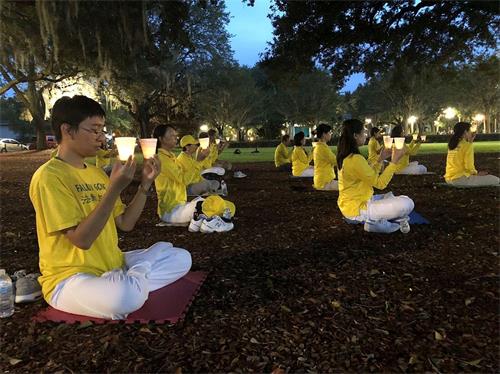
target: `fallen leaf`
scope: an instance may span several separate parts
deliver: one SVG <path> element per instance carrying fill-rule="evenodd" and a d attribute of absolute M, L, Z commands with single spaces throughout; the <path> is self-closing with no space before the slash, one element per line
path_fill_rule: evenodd
<path fill-rule="evenodd" d="M 408 362 L 411 365 L 413 365 L 417 363 L 418 361 L 418 356 L 415 354 L 411 354 L 410 358 Z"/>
<path fill-rule="evenodd" d="M 22 361 L 21 359 L 13 358 L 9 358 L 9 364 L 11 365 L 15 365 Z"/>
<path fill-rule="evenodd" d="M 78 329 L 82 329 L 87 328 L 93 325 L 92 321 L 87 320 L 87 321 L 84 322 L 80 324 L 77 328 Z"/>
<path fill-rule="evenodd" d="M 380 271 L 377 269 L 372 269 L 369 273 L 370 276 L 377 275 L 375 274 L 380 274 Z"/>
<path fill-rule="evenodd" d="M 470 297 L 472 298 L 467 298 L 465 301 L 465 305 L 467 306 L 473 303 L 475 299 L 475 297 Z"/>
<path fill-rule="evenodd" d="M 336 274 L 332 273 L 330 273 L 327 275 L 331 278 L 336 279 L 337 278 Z"/>
<path fill-rule="evenodd" d="M 444 336 L 439 332 L 438 331 L 434 331 L 435 340 L 440 341 L 444 340 Z"/>
<path fill-rule="evenodd" d="M 251 338 L 250 341 L 251 343 L 256 344 L 260 344 L 255 338 Z"/>
<path fill-rule="evenodd" d="M 334 299 L 331 303 L 332 307 L 336 309 L 342 308 L 341 307 L 341 303 L 339 301 L 335 300 Z"/>
<path fill-rule="evenodd" d="M 290 313 L 291 311 L 291 309 L 290 309 L 284 305 L 281 305 L 281 310 L 285 312 Z"/>
<path fill-rule="evenodd" d="M 374 298 L 378 297 L 378 295 L 374 292 L 371 290 L 370 291 L 370 296 Z"/>
<path fill-rule="evenodd" d="M 484 359 L 481 359 L 483 358 L 471 361 L 463 361 L 463 363 L 464 363 L 471 366 L 480 367 L 479 363 Z"/>

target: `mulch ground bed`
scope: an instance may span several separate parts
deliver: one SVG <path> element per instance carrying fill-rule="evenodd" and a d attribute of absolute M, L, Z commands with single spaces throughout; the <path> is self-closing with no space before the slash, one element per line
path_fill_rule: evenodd
<path fill-rule="evenodd" d="M 413 197 L 418 212 L 431 221 L 432 225 L 412 226 L 409 234 L 397 233 L 390 235 L 364 233 L 362 226 L 345 224 L 336 205 L 337 192 L 315 192 L 306 184 L 298 185 L 285 174 L 276 172 L 271 163 L 242 164 L 239 168 L 249 176 L 245 179 L 228 179 L 230 199 L 238 205 L 234 231 L 222 234 L 189 233 L 186 228 L 156 227 L 156 198 L 150 198 L 135 231 L 120 235 L 120 247 L 125 250 L 147 247 L 157 241 L 169 241 L 190 251 L 193 258 L 193 270 L 209 271 L 209 275 L 183 321 L 175 325 L 72 325 L 32 322 L 31 318 L 37 310 L 46 306 L 45 302 L 17 306 L 14 316 L 0 321 L 1 338 L 0 371 L 5 372 L 272 372 L 329 372 L 333 371 L 416 372 L 499 372 L 499 366 L 499 188 L 455 189 L 435 185 L 444 173 L 445 155 L 427 155 L 417 159 L 438 175 L 414 176 L 395 176 L 389 190 Z M 39 267 L 34 213 L 28 195 L 29 178 L 39 165 L 48 159 L 48 153 L 0 156 L 1 238 L 1 266 L 11 272 L 23 268 L 33 272 Z M 475 164 L 499 175 L 499 154 L 477 154 Z M 135 183 L 122 196 L 126 202 L 137 187 Z"/>

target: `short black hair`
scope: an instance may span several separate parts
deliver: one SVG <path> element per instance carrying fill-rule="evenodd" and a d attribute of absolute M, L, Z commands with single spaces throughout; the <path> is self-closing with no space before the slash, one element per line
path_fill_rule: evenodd
<path fill-rule="evenodd" d="M 391 133 L 391 137 L 402 137 L 403 132 L 403 128 L 402 125 L 397 125 L 392 129 Z"/>
<path fill-rule="evenodd" d="M 200 132 L 198 136 L 198 138 L 207 138 L 209 137 L 209 133 L 205 132 Z"/>
<path fill-rule="evenodd" d="M 105 112 L 99 103 L 88 97 L 81 95 L 76 95 L 71 98 L 67 96 L 64 96 L 57 100 L 54 105 L 51 112 L 51 117 L 52 129 L 58 143 L 62 140 L 61 127 L 62 124 L 68 124 L 72 130 L 77 131 L 79 124 L 88 118 L 96 116 L 104 118 L 105 116 Z"/>
<path fill-rule="evenodd" d="M 301 131 L 294 135 L 294 145 L 296 146 L 300 146 L 302 145 L 301 142 L 305 137 L 305 136 L 304 132 Z"/>
<path fill-rule="evenodd" d="M 286 134 L 281 137 L 281 142 L 285 142 L 289 140 L 290 139 L 290 135 L 288 134 Z"/>
<path fill-rule="evenodd" d="M 380 131 L 381 130 L 377 127 L 372 127 L 370 131 L 370 136 L 372 137 Z"/>
<path fill-rule="evenodd" d="M 209 129 L 208 132 L 208 136 L 211 137 L 217 135 L 217 130 L 213 129 Z"/>

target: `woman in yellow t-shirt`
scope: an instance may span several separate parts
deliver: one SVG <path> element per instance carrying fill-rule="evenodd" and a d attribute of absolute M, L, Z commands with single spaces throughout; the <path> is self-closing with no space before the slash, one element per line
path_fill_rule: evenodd
<path fill-rule="evenodd" d="M 157 211 L 161 220 L 168 223 L 177 224 L 184 224 L 192 221 L 197 209 L 201 209 L 204 199 L 200 197 L 198 197 L 187 203 L 187 196 L 186 187 L 191 179 L 191 175 L 185 171 L 179 164 L 173 151 L 177 142 L 177 133 L 176 129 L 168 125 L 157 125 L 153 132 L 153 137 L 158 139 L 158 154 L 161 164 L 161 171 L 155 181 L 155 185 L 158 199 L 158 207 Z M 234 215 L 235 209 L 234 204 L 228 201 L 224 201 L 230 212 L 230 218 Z M 190 225 L 189 231 L 200 231 L 194 230 L 194 226 Z M 217 213 L 223 214 L 223 211 Z"/>
<path fill-rule="evenodd" d="M 372 127 L 370 133 L 370 139 L 368 143 L 368 162 L 372 165 L 377 165 L 380 155 L 381 150 L 382 152 L 383 147 L 381 143 L 382 137 L 382 133 L 378 127 Z"/>
<path fill-rule="evenodd" d="M 409 162 L 410 156 L 416 155 L 421 145 L 421 141 L 419 137 L 417 140 L 412 140 L 409 145 L 405 144 L 403 148 L 405 152 L 403 156 L 399 162 L 397 166 L 396 174 L 413 175 L 419 175 L 427 173 L 427 168 L 416 161 Z M 392 138 L 400 137 L 404 137 L 404 131 L 402 125 L 398 125 L 393 128 L 391 135 Z"/>
<path fill-rule="evenodd" d="M 474 157 L 473 142 L 475 135 L 470 129 L 472 124 L 465 122 L 458 122 L 454 127 L 454 132 L 448 144 L 448 149 L 446 165 L 446 171 L 445 178 L 446 182 L 454 186 L 474 187 L 481 186 L 498 186 L 500 182 L 499 178 L 493 175 L 489 175 L 487 171 L 476 171 L 474 163 Z"/>
<path fill-rule="evenodd" d="M 327 191 L 336 190 L 338 191 L 338 183 L 335 179 L 335 173 L 334 169 L 337 161 L 335 156 L 327 144 L 331 140 L 332 134 L 332 129 L 329 125 L 321 124 L 316 128 L 316 136 L 319 140 L 313 150 L 314 168 L 314 183 L 313 185 L 315 189 Z"/>
<path fill-rule="evenodd" d="M 292 175 L 296 177 L 313 177 L 314 173 L 314 168 L 309 165 L 312 160 L 312 152 L 309 156 L 303 147 L 305 144 L 305 135 L 302 131 L 295 134 L 294 139 L 294 147 L 291 158 L 292 164 Z"/>
<path fill-rule="evenodd" d="M 286 134 L 281 137 L 281 143 L 277 147 L 274 154 L 275 167 L 281 171 L 285 171 L 290 172 L 291 170 L 291 156 L 288 150 L 288 148 L 290 141 L 290 135 Z"/>
<path fill-rule="evenodd" d="M 337 147 L 337 161 L 339 173 L 339 192 L 338 205 L 344 217 L 350 220 L 365 222 L 364 229 L 369 232 L 391 233 L 399 229 L 403 232 L 409 232 L 408 216 L 414 207 L 414 203 L 408 196 L 395 196 L 390 192 L 383 195 L 374 195 L 373 188 L 382 189 L 386 188 L 397 168 L 397 164 L 404 155 L 404 150 L 393 149 L 391 161 L 382 174 L 379 175 L 379 170 L 384 159 L 389 157 L 389 150 L 382 151 L 375 166 L 369 164 L 367 160 L 360 154 L 358 147 L 364 144 L 367 136 L 363 123 L 356 119 L 344 120 L 342 133 Z"/>

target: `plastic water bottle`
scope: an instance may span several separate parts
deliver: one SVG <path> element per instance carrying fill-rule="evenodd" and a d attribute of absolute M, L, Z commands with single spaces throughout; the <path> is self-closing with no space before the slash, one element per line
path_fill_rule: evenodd
<path fill-rule="evenodd" d="M 14 312 L 14 298 L 12 281 L 4 269 L 0 269 L 0 318 L 10 317 Z"/>

